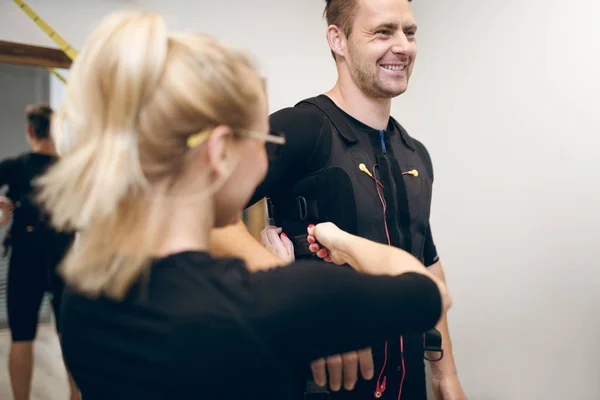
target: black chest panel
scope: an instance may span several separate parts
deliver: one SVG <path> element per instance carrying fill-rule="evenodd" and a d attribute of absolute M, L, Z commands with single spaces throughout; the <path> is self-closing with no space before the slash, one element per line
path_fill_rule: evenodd
<path fill-rule="evenodd" d="M 392 120 L 388 129 L 384 131 L 377 131 L 365 126 L 345 114 L 323 95 L 299 103 L 316 107 L 325 113 L 331 126 L 331 146 L 328 160 L 324 166 L 306 176 L 293 185 L 291 192 L 271 197 L 275 222 L 293 239 L 298 257 L 305 253 L 300 249 L 305 245 L 300 238 L 305 237 L 307 224 L 323 222 L 333 222 L 343 230 L 380 243 L 389 244 L 404 249 L 422 261 L 426 234 L 429 221 L 433 177 L 429 158 L 421 144 L 408 136 L 401 126 Z"/>

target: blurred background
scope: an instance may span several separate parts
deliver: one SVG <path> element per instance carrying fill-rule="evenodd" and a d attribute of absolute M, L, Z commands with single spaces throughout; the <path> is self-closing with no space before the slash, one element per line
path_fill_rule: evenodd
<path fill-rule="evenodd" d="M 408 92 L 393 102 L 393 114 L 413 136 L 424 142 L 432 156 L 435 172 L 432 224 L 434 236 L 455 302 L 449 319 L 459 377 L 470 400 L 600 400 L 600 320 L 600 266 L 595 257 L 600 229 L 600 118 L 599 109 L 600 5 L 599 1 L 491 0 L 414 0 L 413 9 L 418 25 L 419 54 Z M 271 111 L 294 105 L 297 101 L 327 91 L 335 82 L 335 67 L 325 40 L 324 0 L 240 0 L 221 2 L 201 0 L 28 0 L 28 4 L 77 50 L 93 27 L 107 13 L 117 9 L 143 7 L 164 13 L 171 29 L 207 33 L 248 51 L 255 59 L 267 80 Z M 58 109 L 64 97 L 64 84 L 46 69 L 0 55 L 0 159 L 26 151 L 23 108 L 28 104 L 45 100 Z M 54 48 L 56 44 L 11 1 L 1 0 L 0 5 L 0 41 Z M 35 372 L 34 385 L 38 399 L 66 399 L 58 391 L 67 389 L 59 359 L 51 372 Z M 0 327 L 4 322 L 5 260 L 0 260 Z M 50 328 L 44 348 L 49 360 L 60 356 Z M 0 367 L 0 398 L 8 398 L 8 372 Z M 43 320 L 51 319 L 47 307 L 42 308 Z M 42 392 L 56 380 L 56 391 Z M 57 69 L 68 80 L 68 67 Z"/>

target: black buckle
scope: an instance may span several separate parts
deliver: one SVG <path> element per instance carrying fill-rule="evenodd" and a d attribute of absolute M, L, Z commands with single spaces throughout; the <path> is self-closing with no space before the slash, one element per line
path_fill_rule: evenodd
<path fill-rule="evenodd" d="M 320 392 L 318 393 L 305 393 L 304 396 L 304 400 L 330 400 L 331 398 L 330 392 Z"/>
<path fill-rule="evenodd" d="M 298 205 L 299 219 L 303 221 L 307 219 L 308 215 L 308 208 L 306 199 L 302 196 L 298 196 L 296 199 Z"/>
<path fill-rule="evenodd" d="M 269 219 L 270 218 L 274 218 L 274 207 L 272 202 L 270 198 L 268 197 L 266 197 L 267 211 Z"/>
<path fill-rule="evenodd" d="M 274 207 L 272 202 L 270 198 L 268 197 L 266 197 L 267 214 L 268 214 L 269 225 L 275 225 L 275 220 Z"/>
<path fill-rule="evenodd" d="M 440 332 L 436 329 L 432 329 L 424 333 L 424 352 L 431 352 L 440 353 L 439 358 L 431 359 L 427 357 L 427 355 L 424 356 L 425 360 L 432 362 L 436 362 L 442 360 L 444 354 L 442 346 L 442 336 Z"/>
<path fill-rule="evenodd" d="M 306 389 L 304 396 L 304 400 L 330 400 L 331 396 L 326 386 L 322 387 L 317 386 L 312 380 L 307 380 Z"/>

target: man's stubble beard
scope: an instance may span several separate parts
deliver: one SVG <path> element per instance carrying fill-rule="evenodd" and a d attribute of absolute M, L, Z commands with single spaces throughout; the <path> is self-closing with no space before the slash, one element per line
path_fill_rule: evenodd
<path fill-rule="evenodd" d="M 356 86 L 366 95 L 369 97 L 377 99 L 392 99 L 404 93 L 406 89 L 395 91 L 386 87 L 380 78 L 377 70 L 371 70 L 367 64 L 355 56 L 352 46 L 348 46 L 348 53 L 351 63 L 347 63 L 351 77 Z M 409 80 L 407 76 L 407 85 Z M 375 68 L 378 69 L 377 65 Z"/>

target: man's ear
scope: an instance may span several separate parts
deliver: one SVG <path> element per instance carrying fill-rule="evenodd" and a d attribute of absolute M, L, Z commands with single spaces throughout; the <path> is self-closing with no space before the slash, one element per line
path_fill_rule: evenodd
<path fill-rule="evenodd" d="M 35 134 L 33 129 L 30 124 L 26 124 L 26 133 L 29 139 L 33 140 L 34 138 L 35 140 Z"/>
<path fill-rule="evenodd" d="M 343 57 L 345 56 L 346 48 L 346 38 L 344 34 L 337 25 L 330 25 L 327 29 L 327 39 L 331 50 L 337 55 Z"/>
<path fill-rule="evenodd" d="M 213 131 L 209 137 L 206 144 L 206 149 L 209 163 L 211 170 L 217 177 L 221 177 L 230 172 L 231 166 L 231 160 L 234 156 L 232 147 L 233 131 L 230 127 L 223 125 L 218 125 Z"/>

